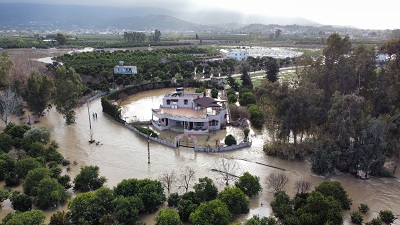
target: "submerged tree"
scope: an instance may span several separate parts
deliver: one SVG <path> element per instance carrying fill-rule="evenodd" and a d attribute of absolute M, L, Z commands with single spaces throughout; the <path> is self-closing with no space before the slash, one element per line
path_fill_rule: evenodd
<path fill-rule="evenodd" d="M 0 95 L 0 114 L 1 118 L 4 122 L 6 125 L 10 122 L 9 119 L 11 116 L 17 114 L 22 107 L 22 100 L 20 96 L 9 88 L 5 89 Z"/>
<path fill-rule="evenodd" d="M 36 72 L 32 72 L 28 78 L 23 96 L 25 101 L 26 101 L 29 109 L 35 114 L 40 117 L 45 109 L 50 106 L 49 104 L 52 98 L 52 93 L 54 85 L 51 79 L 46 75 L 42 75 Z"/>
<path fill-rule="evenodd" d="M 59 67 L 56 72 L 55 90 L 54 103 L 58 112 L 62 114 L 66 120 L 66 123 L 69 124 L 73 123 L 75 120 L 75 108 L 77 108 L 79 104 L 79 98 L 83 90 L 83 86 L 81 78 L 75 71 L 72 67 L 68 69 L 64 67 Z"/>

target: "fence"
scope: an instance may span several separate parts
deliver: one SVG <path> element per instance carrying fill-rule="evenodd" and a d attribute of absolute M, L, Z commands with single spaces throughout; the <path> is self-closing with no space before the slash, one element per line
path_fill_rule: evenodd
<path fill-rule="evenodd" d="M 176 148 L 177 147 L 175 143 L 168 142 L 167 140 L 161 139 L 154 137 L 152 137 L 146 134 L 142 133 L 134 127 L 130 125 L 127 123 L 125 123 L 125 127 L 126 127 L 131 130 L 138 134 L 140 134 L 142 136 L 151 140 L 167 146 Z"/>
<path fill-rule="evenodd" d="M 194 150 L 196 151 L 205 152 L 219 152 L 230 151 L 242 148 L 249 147 L 252 145 L 252 142 L 250 141 L 246 142 L 242 142 L 236 145 L 226 146 L 222 146 L 214 148 L 210 147 L 211 146 L 203 147 L 199 147 L 195 146 Z"/>
<path fill-rule="evenodd" d="M 86 100 L 85 104 L 86 103 L 88 103 L 96 99 L 105 95 L 109 94 L 109 92 L 103 92 L 99 93 Z"/>

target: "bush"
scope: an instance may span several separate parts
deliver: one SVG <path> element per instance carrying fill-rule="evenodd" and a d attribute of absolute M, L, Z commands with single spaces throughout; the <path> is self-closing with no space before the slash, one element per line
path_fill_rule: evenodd
<path fill-rule="evenodd" d="M 249 133 L 250 133 L 250 129 L 249 128 L 245 128 L 243 131 L 244 135 L 244 141 L 247 141 Z"/>
<path fill-rule="evenodd" d="M 153 131 L 153 130 L 139 126 L 134 126 L 138 131 L 144 134 L 149 135 L 152 137 L 157 138 L 158 136 L 158 134 Z"/>
<path fill-rule="evenodd" d="M 355 211 L 350 214 L 351 218 L 351 221 L 356 224 L 360 224 L 361 225 L 363 221 L 363 217 L 361 213 L 357 211 Z"/>
<path fill-rule="evenodd" d="M 382 221 L 378 216 L 377 218 L 373 218 L 371 221 L 366 223 L 366 225 L 382 225 Z"/>
<path fill-rule="evenodd" d="M 167 202 L 168 200 L 168 206 L 171 207 L 177 207 L 180 201 L 180 197 L 179 197 L 178 193 L 171 193 L 170 196 L 169 195 Z"/>
<path fill-rule="evenodd" d="M 236 145 L 237 143 L 237 142 L 234 136 L 230 134 L 228 135 L 227 135 L 225 139 L 225 143 L 227 146 Z"/>
<path fill-rule="evenodd" d="M 393 222 L 396 218 L 391 210 L 382 210 L 379 212 L 379 216 L 382 221 L 388 224 L 394 223 Z"/>
<path fill-rule="evenodd" d="M 102 187 L 105 182 L 106 182 L 106 178 L 102 176 L 99 176 L 99 167 L 97 166 L 85 166 L 85 167 L 81 169 L 80 173 L 75 177 L 74 182 L 75 183 L 74 190 L 85 192 L 98 189 L 98 188 Z"/>
<path fill-rule="evenodd" d="M 370 209 L 368 205 L 363 203 L 362 202 L 358 208 L 361 213 L 367 213 Z"/>

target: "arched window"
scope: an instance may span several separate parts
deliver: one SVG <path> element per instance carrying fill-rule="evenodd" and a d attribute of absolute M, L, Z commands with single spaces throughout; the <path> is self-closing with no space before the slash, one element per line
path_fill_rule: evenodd
<path fill-rule="evenodd" d="M 188 105 L 188 100 L 186 99 L 184 99 L 184 105 Z"/>

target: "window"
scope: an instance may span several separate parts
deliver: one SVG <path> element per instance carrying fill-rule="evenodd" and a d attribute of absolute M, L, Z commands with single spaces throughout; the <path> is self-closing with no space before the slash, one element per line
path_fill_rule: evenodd
<path fill-rule="evenodd" d="M 196 127 L 200 127 L 204 126 L 204 122 L 194 122 L 194 126 Z"/>
<path fill-rule="evenodd" d="M 215 120 L 211 120 L 209 123 L 209 126 L 218 126 L 219 121 Z"/>
<path fill-rule="evenodd" d="M 188 105 L 188 100 L 186 98 L 184 101 L 184 105 Z"/>
<path fill-rule="evenodd" d="M 167 99 L 169 100 L 166 100 L 167 105 L 170 105 L 171 101 L 172 100 Z"/>

